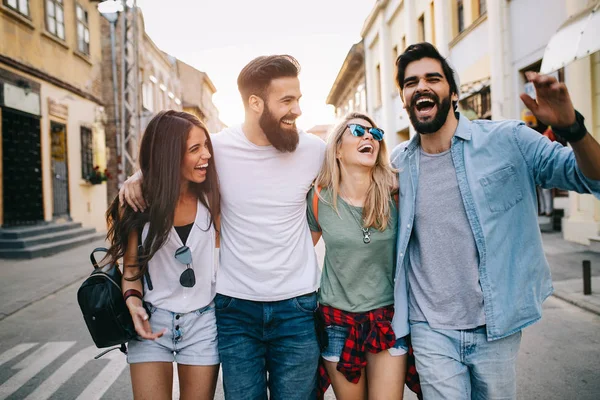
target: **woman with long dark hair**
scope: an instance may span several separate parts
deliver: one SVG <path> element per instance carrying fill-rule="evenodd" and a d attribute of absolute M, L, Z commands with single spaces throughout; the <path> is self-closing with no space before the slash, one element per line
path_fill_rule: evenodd
<path fill-rule="evenodd" d="M 107 256 L 111 262 L 123 257 L 124 269 L 122 287 L 125 300 L 131 314 L 139 338 L 129 342 L 128 359 L 135 398 L 171 398 L 173 381 L 173 362 L 177 362 L 181 398 L 212 399 L 215 391 L 219 360 L 217 344 L 217 332 L 213 299 L 215 295 L 215 248 L 218 237 L 219 195 L 217 174 L 212 158 L 213 150 L 209 134 L 204 124 L 191 114 L 169 110 L 161 112 L 151 120 L 143 136 L 140 151 L 140 167 L 144 177 L 142 191 L 149 207 L 143 212 L 136 212 L 128 206 L 121 207 L 117 197 L 106 212 L 109 228 L 108 235 L 111 245 Z M 140 236 L 143 245 L 138 248 Z"/>

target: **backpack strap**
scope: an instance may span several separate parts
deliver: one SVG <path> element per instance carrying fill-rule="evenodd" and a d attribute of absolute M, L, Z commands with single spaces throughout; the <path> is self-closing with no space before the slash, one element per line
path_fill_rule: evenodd
<path fill-rule="evenodd" d="M 316 222 L 319 224 L 318 219 L 319 196 L 319 194 L 321 191 L 322 187 L 320 186 L 314 186 L 314 189 L 312 201 L 313 214 Z"/>
<path fill-rule="evenodd" d="M 143 229 L 139 229 L 141 230 L 138 230 L 138 263 L 139 263 L 143 255 L 143 244 L 142 233 Z M 149 290 L 153 290 L 153 286 L 151 278 L 150 277 L 149 270 L 147 267 L 144 277 L 146 281 Z"/>

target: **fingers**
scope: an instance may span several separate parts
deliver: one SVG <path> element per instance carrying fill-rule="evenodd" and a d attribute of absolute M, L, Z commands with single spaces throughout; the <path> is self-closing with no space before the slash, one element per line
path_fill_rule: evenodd
<path fill-rule="evenodd" d="M 535 113 L 539 107 L 536 101 L 528 95 L 524 93 L 520 95 L 520 97 L 523 102 L 528 109 Z"/>
<path fill-rule="evenodd" d="M 119 190 L 118 197 L 119 195 L 119 203 L 120 207 L 123 207 L 124 205 L 124 186 L 122 186 Z"/>
<path fill-rule="evenodd" d="M 123 198 L 132 209 L 136 212 L 145 210 L 147 206 L 143 196 L 141 180 L 135 176 L 128 179 L 123 185 L 120 191 L 119 195 L 121 200 L 121 191 L 123 194 Z"/>
<path fill-rule="evenodd" d="M 166 328 L 159 332 L 153 333 L 149 322 L 149 318 L 144 308 L 142 307 L 137 307 L 132 315 L 135 329 L 138 335 L 142 338 L 148 340 L 153 340 L 157 339 L 161 337 L 165 334 L 167 330 Z"/>
<path fill-rule="evenodd" d="M 135 201 L 130 191 L 128 185 L 130 185 L 126 182 L 123 186 L 124 190 L 124 194 L 125 200 L 130 207 L 136 212 L 138 211 L 138 206 Z"/>
<path fill-rule="evenodd" d="M 525 74 L 528 80 L 534 84 L 536 90 L 547 87 L 557 82 L 556 78 L 550 75 L 544 75 L 530 71 Z"/>
<path fill-rule="evenodd" d="M 144 211 L 146 208 L 146 204 L 145 200 L 143 196 L 141 181 L 137 180 L 133 185 L 133 196 L 135 199 L 136 204 L 140 210 Z"/>

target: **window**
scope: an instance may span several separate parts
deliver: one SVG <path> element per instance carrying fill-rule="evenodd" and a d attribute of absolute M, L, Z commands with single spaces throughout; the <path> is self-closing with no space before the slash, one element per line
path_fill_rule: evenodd
<path fill-rule="evenodd" d="M 465 28 L 464 23 L 464 9 L 463 0 L 457 0 L 457 17 L 458 29 L 458 33 L 461 33 L 464 29 Z"/>
<path fill-rule="evenodd" d="M 85 127 L 81 127 L 81 151 L 82 173 L 82 178 L 85 179 L 93 173 L 94 169 L 94 151 L 92 129 Z"/>
<path fill-rule="evenodd" d="M 480 16 L 487 12 L 487 4 L 486 0 L 479 0 L 479 14 Z"/>
<path fill-rule="evenodd" d="M 490 87 L 486 87 L 480 91 L 460 101 L 461 106 L 465 111 L 470 110 L 474 112 L 478 119 L 491 119 L 491 94 Z"/>
<path fill-rule="evenodd" d="M 90 36 L 88 24 L 88 12 L 80 5 L 76 4 L 77 31 L 77 40 L 78 48 L 79 52 L 90 55 Z"/>
<path fill-rule="evenodd" d="M 46 27 L 48 31 L 60 39 L 65 40 L 64 17 L 63 0 L 46 0 Z"/>
<path fill-rule="evenodd" d="M 148 110 L 149 111 L 154 111 L 153 96 L 154 86 L 153 84 L 148 82 L 144 82 L 142 85 L 142 102 L 144 109 Z"/>
<path fill-rule="evenodd" d="M 418 22 L 418 38 L 419 42 L 421 42 L 425 41 L 425 29 L 424 14 L 423 14 L 419 17 Z"/>
<path fill-rule="evenodd" d="M 4 4 L 10 8 L 27 17 L 31 16 L 30 15 L 29 8 L 29 1 L 27 0 L 4 0 Z"/>

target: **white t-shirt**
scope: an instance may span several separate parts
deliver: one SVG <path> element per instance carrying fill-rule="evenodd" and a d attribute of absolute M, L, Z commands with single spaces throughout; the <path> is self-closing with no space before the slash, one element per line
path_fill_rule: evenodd
<path fill-rule="evenodd" d="M 215 280 L 216 274 L 215 255 L 215 236 L 214 224 L 208 229 L 210 221 L 210 212 L 198 201 L 196 216 L 194 223 L 185 244 L 189 247 L 192 253 L 192 265 L 196 280 L 195 286 L 188 288 L 182 286 L 179 280 L 182 273 L 188 267 L 176 260 L 174 256 L 177 249 L 184 245 L 176 231 L 172 226 L 167 242 L 154 255 L 148 264 L 150 277 L 153 285 L 153 290 L 149 290 L 144 279 L 144 301 L 149 302 L 156 307 L 178 313 L 184 313 L 194 311 L 210 304 L 215 296 Z M 141 237 L 145 240 L 148 233 L 149 223 L 145 224 Z"/>
<path fill-rule="evenodd" d="M 270 146 L 258 146 L 249 141 L 243 132 L 241 126 L 234 126 L 211 136 L 221 192 L 221 229 L 220 260 L 217 275 L 217 293 L 252 301 L 275 301 L 287 299 L 315 291 L 318 287 L 320 273 L 306 217 L 306 196 L 324 160 L 325 142 L 313 135 L 301 132 L 298 146 L 294 153 L 283 153 Z"/>

